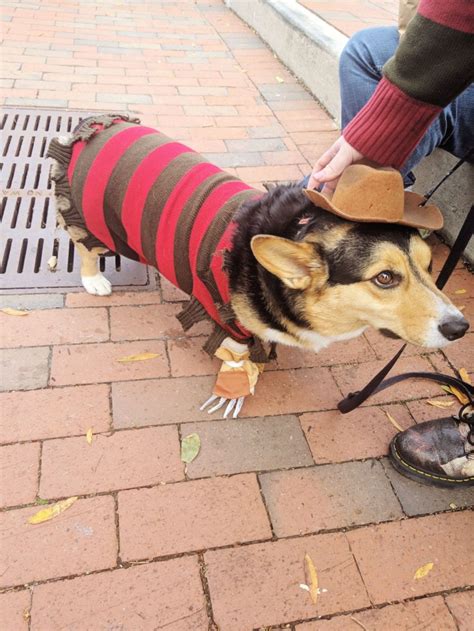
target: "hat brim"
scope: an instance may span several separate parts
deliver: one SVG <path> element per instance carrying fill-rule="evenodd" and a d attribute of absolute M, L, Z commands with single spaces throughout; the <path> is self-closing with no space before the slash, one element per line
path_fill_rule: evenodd
<path fill-rule="evenodd" d="M 405 191 L 404 196 L 404 212 L 402 218 L 395 220 L 382 216 L 373 216 L 367 217 L 362 214 L 352 213 L 347 210 L 342 210 L 334 206 L 329 199 L 316 190 L 304 189 L 304 192 L 310 201 L 317 206 L 350 221 L 359 222 L 382 223 L 392 223 L 430 230 L 438 230 L 442 228 L 444 222 L 442 214 L 439 208 L 433 205 L 419 206 L 425 199 L 423 196 L 413 192 Z"/>

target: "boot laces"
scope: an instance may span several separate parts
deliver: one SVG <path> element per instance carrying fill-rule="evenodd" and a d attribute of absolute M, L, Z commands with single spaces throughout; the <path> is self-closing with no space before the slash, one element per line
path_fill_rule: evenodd
<path fill-rule="evenodd" d="M 459 412 L 457 421 L 465 423 L 469 426 L 469 431 L 467 435 L 467 440 L 470 445 L 474 446 L 474 406 L 471 402 L 462 406 Z"/>

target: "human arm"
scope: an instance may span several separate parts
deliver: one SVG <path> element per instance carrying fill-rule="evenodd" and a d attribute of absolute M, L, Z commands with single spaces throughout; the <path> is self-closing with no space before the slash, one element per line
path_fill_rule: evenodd
<path fill-rule="evenodd" d="M 316 163 L 309 184 L 309 189 L 327 181 L 334 187 L 336 179 L 346 166 L 364 157 L 380 165 L 400 168 L 412 152 L 431 123 L 446 105 L 465 89 L 474 78 L 474 5 L 471 0 L 421 0 L 417 14 L 410 24 L 395 54 L 383 67 L 383 77 L 371 98 L 365 106 L 344 129 L 343 134 Z"/>

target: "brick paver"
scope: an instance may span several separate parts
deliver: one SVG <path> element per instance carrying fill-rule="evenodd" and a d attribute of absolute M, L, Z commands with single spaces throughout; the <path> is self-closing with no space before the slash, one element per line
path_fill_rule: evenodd
<path fill-rule="evenodd" d="M 146 558 L 242 542 L 270 538 L 271 532 L 255 476 L 250 474 L 226 478 L 209 479 L 134 491 L 119 492 L 119 515 L 121 526 L 120 550 L 122 558 L 126 560 Z"/>
<path fill-rule="evenodd" d="M 224 630 L 237 631 L 280 624 L 283 620 L 294 621 L 369 606 L 370 602 L 345 536 L 338 533 L 271 542 L 230 549 L 207 552 L 205 558 L 208 568 L 207 573 L 215 620 Z M 309 555 L 317 569 L 321 589 L 328 590 L 321 594 L 317 605 L 313 604 L 309 594 L 299 586 L 306 583 L 305 570 L 305 554 Z"/>
<path fill-rule="evenodd" d="M 252 471 L 299 467 L 313 464 L 312 458 L 297 418 L 293 416 L 282 416 L 260 419 L 249 419 L 243 422 L 239 419 L 225 422 L 218 421 L 187 424 L 181 426 L 182 434 L 198 433 L 201 440 L 201 450 L 198 458 L 188 465 L 187 472 L 190 478 L 214 475 L 221 475 Z"/>
<path fill-rule="evenodd" d="M 33 618 L 33 629 L 40 631 L 44 629 L 55 631 L 66 628 L 71 630 L 124 628 L 145 631 L 162 627 L 176 631 L 206 631 L 208 627 L 206 608 L 199 575 L 199 567 L 196 558 L 182 558 L 172 560 L 76 578 L 70 581 L 45 584 L 35 588 L 32 614 Z"/>
<path fill-rule="evenodd" d="M 353 614 L 335 617 L 329 620 L 304 623 L 295 627 L 296 631 L 357 631 L 364 627 L 376 631 L 387 631 L 392 628 L 401 631 L 411 631 L 418 628 L 435 629 L 446 631 L 455 631 L 457 627 L 446 605 L 441 597 L 428 598 L 396 605 L 390 605 L 382 608 L 357 612 Z"/>
<path fill-rule="evenodd" d="M 109 406 L 109 386 L 97 385 L 76 386 L 53 389 L 46 389 L 21 392 L 10 392 L 0 394 L 0 406 L 2 410 L 0 417 L 0 440 L 6 443 L 11 442 L 43 439 L 74 435 L 85 434 L 88 428 L 92 426 L 96 432 L 103 432 L 109 429 L 111 420 Z"/>
<path fill-rule="evenodd" d="M 298 0 L 299 3 L 314 13 L 347 36 L 351 36 L 358 31 L 365 28 L 384 25 L 393 26 L 397 25 L 397 20 L 399 4 L 396 0 L 334 0 L 330 2 L 327 0 Z"/>
<path fill-rule="evenodd" d="M 66 307 L 96 307 L 107 306 L 105 307 L 132 305 L 138 305 L 159 304 L 161 299 L 158 291 L 133 291 L 129 292 L 123 291 L 118 292 L 114 292 L 109 296 L 99 296 L 91 295 L 85 292 L 71 293 L 66 295 L 65 301 Z"/>
<path fill-rule="evenodd" d="M 397 430 L 388 418 L 387 413 L 403 428 L 407 428 L 413 424 L 413 420 L 405 407 L 401 403 L 379 407 L 359 408 L 343 416 L 336 410 L 306 414 L 299 418 L 316 463 L 321 464 L 332 462 L 341 462 L 385 455 L 387 451 L 387 446 Z"/>
<path fill-rule="evenodd" d="M 342 416 L 336 406 L 343 394 L 360 388 L 401 344 L 373 332 L 315 353 L 280 347 L 277 360 L 268 366 L 236 421 L 198 410 L 212 390 L 219 364 L 200 349 L 211 327 L 204 321 L 184 334 L 175 318 L 186 296 L 161 277 L 152 288 L 113 292 L 109 297 L 90 296 L 77 287 L 66 293 L 2 295 L 0 306 L 30 310 L 23 318 L 0 313 L 3 340 L 0 409 L 1 538 L 0 597 L 2 627 L 12 631 L 143 629 L 252 631 L 270 626 L 298 631 L 425 628 L 466 631 L 472 627 L 472 514 L 467 511 L 474 501 L 471 490 L 436 490 L 399 477 L 384 457 L 396 430 L 386 412 L 402 427 L 455 413 L 458 406 L 442 409 L 428 405 L 427 398 L 449 399 L 436 384 L 409 381 L 372 398 L 360 409 Z M 263 181 L 298 181 L 339 135 L 335 123 L 257 36 L 219 0 L 110 3 L 47 0 L 39 4 L 11 0 L 2 9 L 3 25 L 1 103 L 8 106 L 67 108 L 93 112 L 123 109 L 206 155 L 209 159 L 260 189 Z M 307 1 L 322 18 L 347 34 L 366 26 L 395 22 L 395 0 L 338 0 L 334 2 Z M 409 346 L 396 371 L 472 369 L 471 334 L 440 352 Z M 447 286 L 447 293 L 469 318 L 474 319 L 474 278 L 460 263 Z M 65 512 L 42 525 L 29 525 L 26 520 L 48 502 L 78 494 L 80 498 Z M 193 431 L 201 437 L 201 452 L 186 468 L 180 459 L 180 438 Z M 308 552 L 318 573 L 320 591 L 316 605 L 303 586 L 309 582 L 303 558 Z M 432 236 L 434 271 L 439 270 L 449 250 Z M 158 353 L 158 358 L 124 364 L 117 359 L 146 352 Z M 423 579 L 413 580 L 415 570 L 432 561 L 434 567 Z M 93 430 L 92 445 L 85 440 L 88 428 Z"/>
<path fill-rule="evenodd" d="M 78 500 L 65 512 L 55 519 L 36 525 L 28 524 L 27 519 L 43 507 L 38 506 L 5 512 L 0 515 L 0 525 L 2 556 L 1 562 L 0 587 L 20 585 L 34 581 L 72 575 L 115 566 L 117 549 L 114 518 L 114 503 L 112 497 L 105 496 Z"/>
<path fill-rule="evenodd" d="M 97 344 L 90 344 L 54 347 L 51 362 L 51 384 L 56 386 L 76 384 L 84 384 L 158 377 L 167 377 L 169 372 L 167 359 L 163 342 L 153 340 L 148 342 L 124 342 Z M 151 353 L 159 355 L 151 359 L 123 362 L 119 361 L 139 354 Z"/>
<path fill-rule="evenodd" d="M 281 537 L 308 533 L 380 521 L 393 520 L 402 516 L 402 511 L 379 462 L 369 460 L 365 462 L 347 463 L 343 465 L 329 465 L 298 470 L 267 473 L 260 476 L 261 484 L 275 534 Z"/>
<path fill-rule="evenodd" d="M 407 380 L 374 395 L 364 405 L 376 403 L 388 403 L 403 400 L 417 399 L 435 396 L 442 393 L 441 386 L 434 382 L 425 380 Z M 358 390 L 364 385 L 386 364 L 386 360 L 374 362 L 369 362 L 359 365 L 356 370 L 349 370 L 343 366 L 336 366 L 331 370 L 339 386 L 345 395 Z M 426 357 L 401 357 L 393 371 L 393 375 L 411 371 L 433 372 L 432 365 Z"/>
<path fill-rule="evenodd" d="M 449 595 L 446 598 L 446 603 L 452 614 L 457 624 L 460 631 L 469 631 L 469 629 L 472 625 L 472 621 L 474 618 L 474 590 L 466 592 L 461 592 Z"/>
<path fill-rule="evenodd" d="M 38 388 L 43 388 L 48 384 L 49 370 L 50 348 L 46 347 L 40 348 L 24 348 L 6 349 L 2 350 L 0 360 L 0 374 L 1 378 L 0 391 L 19 390 L 30 390 Z"/>
<path fill-rule="evenodd" d="M 16 444 L 0 447 L 0 508 L 16 505 L 27 504 L 33 502 L 37 494 L 38 484 L 40 449 L 40 444 L 30 443 L 28 444 Z"/>
<path fill-rule="evenodd" d="M 43 311 L 33 311 L 22 317 L 13 317 L 0 312 L 0 326 L 2 332 L 0 342 L 2 347 L 44 346 L 74 343 L 101 342 L 109 340 L 109 330 L 106 309 L 71 310 L 65 309 L 59 311 L 50 309 Z"/>
<path fill-rule="evenodd" d="M 395 522 L 352 531 L 347 536 L 372 602 L 381 603 L 413 597 L 472 584 L 474 580 L 474 552 L 465 535 L 474 528 L 474 515 L 471 511 L 423 517 L 407 521 Z M 433 563 L 433 568 L 424 578 L 414 579 L 415 571 L 429 563 Z M 381 567 L 383 569 L 385 580 L 380 580 Z"/>
<path fill-rule="evenodd" d="M 28 617 L 30 612 L 31 594 L 30 590 L 22 590 L 24 591 L 8 592 L 0 595 L 0 608 L 3 620 L 8 622 L 9 631 L 28 631 L 29 626 Z"/>
<path fill-rule="evenodd" d="M 431 487 L 427 487 L 397 474 L 386 460 L 383 463 L 387 475 L 402 506 L 403 510 L 406 515 L 413 516 L 459 508 L 474 506 L 474 488 L 452 488 L 447 489 Z"/>
<path fill-rule="evenodd" d="M 179 458 L 179 441 L 176 427 L 162 427 L 160 428 L 145 428 L 138 431 L 129 431 L 117 432 L 111 435 L 93 435 L 90 446 L 85 436 L 48 441 L 43 445 L 40 489 L 40 497 L 51 498 L 94 493 L 164 483 L 183 479 L 183 465 Z"/>
<path fill-rule="evenodd" d="M 177 310 L 175 305 L 161 305 L 127 306 L 114 307 L 110 310 L 111 336 L 112 341 L 133 340 L 142 340 L 183 336 L 183 330 L 176 316 Z M 211 324 L 203 321 L 191 329 L 190 334 L 211 333 Z"/>

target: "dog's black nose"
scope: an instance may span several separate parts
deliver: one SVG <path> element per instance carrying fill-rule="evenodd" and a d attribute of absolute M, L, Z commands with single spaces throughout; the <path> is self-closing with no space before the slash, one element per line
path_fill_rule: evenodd
<path fill-rule="evenodd" d="M 461 338 L 469 328 L 469 323 L 462 317 L 460 318 L 458 317 L 447 320 L 438 326 L 438 330 L 441 332 L 444 337 L 451 341 Z"/>

